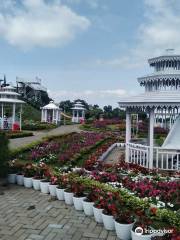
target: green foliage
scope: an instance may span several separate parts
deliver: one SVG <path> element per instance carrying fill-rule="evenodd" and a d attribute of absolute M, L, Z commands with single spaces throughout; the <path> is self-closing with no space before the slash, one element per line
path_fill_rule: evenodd
<path fill-rule="evenodd" d="M 6 134 L 9 139 L 20 138 L 31 136 L 33 136 L 33 133 L 31 132 L 10 132 L 6 133 Z"/>
<path fill-rule="evenodd" d="M 125 190 L 124 189 L 114 188 L 111 186 L 104 183 L 101 183 L 92 179 L 84 177 L 80 177 L 76 175 L 74 173 L 69 175 L 74 184 L 76 182 L 82 184 L 88 189 L 97 188 L 102 190 L 106 192 L 118 192 L 125 203 L 127 207 L 133 210 L 137 210 L 142 209 L 147 210 L 151 207 L 148 201 L 139 198 L 130 194 Z M 167 225 L 170 227 L 176 227 L 179 231 L 180 227 L 180 221 L 179 214 L 170 210 L 164 209 L 158 209 L 157 212 L 156 216 L 151 219 L 156 220 L 156 224 L 163 224 L 163 226 Z"/>
<path fill-rule="evenodd" d="M 0 133 L 0 178 L 6 177 L 8 169 L 9 152 L 8 141 L 8 139 L 6 135 L 4 134 L 6 133 Z"/>
<path fill-rule="evenodd" d="M 23 108 L 22 117 L 22 121 L 28 120 L 32 119 L 30 120 L 39 121 L 40 121 L 41 117 L 41 111 L 36 109 L 37 108 L 35 108 L 28 104 L 24 104 Z"/>
<path fill-rule="evenodd" d="M 34 122 L 36 121 L 27 121 L 22 124 L 22 129 L 25 130 L 35 131 L 38 130 L 44 130 L 56 128 L 57 126 L 56 124 L 48 123 L 46 123 L 38 121 Z"/>

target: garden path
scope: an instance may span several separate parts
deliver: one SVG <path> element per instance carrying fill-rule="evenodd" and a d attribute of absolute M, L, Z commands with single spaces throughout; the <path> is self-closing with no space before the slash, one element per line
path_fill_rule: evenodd
<path fill-rule="evenodd" d="M 121 147 L 117 147 L 113 149 L 104 161 L 106 162 L 104 163 L 108 163 L 112 164 L 117 163 L 120 161 L 120 157 L 124 154 L 124 149 Z"/>
<path fill-rule="evenodd" d="M 10 145 L 9 143 L 10 149 L 14 149 L 25 146 L 33 142 L 37 141 L 42 140 L 43 136 L 44 137 L 55 135 L 58 135 L 65 134 L 73 132 L 80 132 L 79 125 L 67 125 L 63 126 L 63 125 L 55 129 L 52 129 L 48 131 L 35 131 L 33 132 L 34 136 L 26 137 L 22 138 L 10 139 Z"/>
<path fill-rule="evenodd" d="M 36 191 L 15 185 L 11 185 L 8 189 L 4 190 L 4 195 L 0 195 L 0 240 L 74 240 L 118 240 L 114 231 L 106 231 L 102 225 L 103 224 L 97 224 L 92 217 L 85 216 L 83 212 L 74 210 L 74 207 L 65 205 L 64 201 L 60 201 L 51 199 L 50 196 Z"/>

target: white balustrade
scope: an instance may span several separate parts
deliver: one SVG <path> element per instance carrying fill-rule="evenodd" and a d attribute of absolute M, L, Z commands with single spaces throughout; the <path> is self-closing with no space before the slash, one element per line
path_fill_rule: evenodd
<path fill-rule="evenodd" d="M 153 150 L 153 168 L 157 168 L 163 170 L 171 170 L 176 171 L 180 170 L 180 160 L 179 162 L 180 156 L 180 150 L 169 149 L 165 149 L 161 147 L 154 147 Z M 129 161 L 127 162 L 137 164 L 147 168 L 149 168 L 149 155 L 150 147 L 144 145 L 131 143 L 127 143 L 126 146 L 129 150 Z"/>

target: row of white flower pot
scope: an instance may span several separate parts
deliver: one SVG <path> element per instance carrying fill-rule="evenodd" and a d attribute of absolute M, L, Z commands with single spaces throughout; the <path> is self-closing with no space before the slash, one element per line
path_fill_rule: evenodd
<path fill-rule="evenodd" d="M 146 240 L 150 240 L 153 235 L 152 234 L 146 235 L 138 235 L 133 231 L 132 230 L 134 223 L 128 224 L 121 224 L 115 221 L 115 220 L 112 216 L 104 214 L 103 209 L 96 208 L 94 205 L 94 202 L 88 202 L 86 198 L 87 197 L 75 197 L 73 193 L 69 192 L 64 189 L 60 189 L 57 185 L 53 185 L 46 181 L 23 176 L 23 175 L 10 174 L 9 173 L 8 178 L 9 183 L 15 184 L 16 183 L 23 186 L 23 185 L 27 188 L 34 188 L 34 190 L 39 190 L 43 193 L 48 194 L 49 192 L 51 196 L 55 197 L 59 200 L 64 201 L 68 205 L 74 205 L 75 209 L 79 211 L 83 211 L 84 210 L 85 215 L 90 216 L 94 216 L 96 222 L 99 223 L 103 223 L 106 230 L 115 230 L 118 237 L 122 240 L 128 240 L 132 238 L 132 240 L 137 240 L 141 239 Z"/>

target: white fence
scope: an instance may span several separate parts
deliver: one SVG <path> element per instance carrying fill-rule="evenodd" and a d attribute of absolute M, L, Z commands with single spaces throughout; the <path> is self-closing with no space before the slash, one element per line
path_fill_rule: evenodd
<path fill-rule="evenodd" d="M 154 147 L 153 150 L 153 168 L 157 168 L 163 170 L 171 170 L 176 171 L 180 170 L 180 150 L 169 149 L 165 149 L 160 147 Z M 127 143 L 126 146 L 127 147 L 126 151 L 128 151 L 128 159 L 126 159 L 126 161 L 131 163 L 135 163 L 144 167 L 149 168 L 149 155 L 150 147 L 144 145 L 131 143 Z"/>

